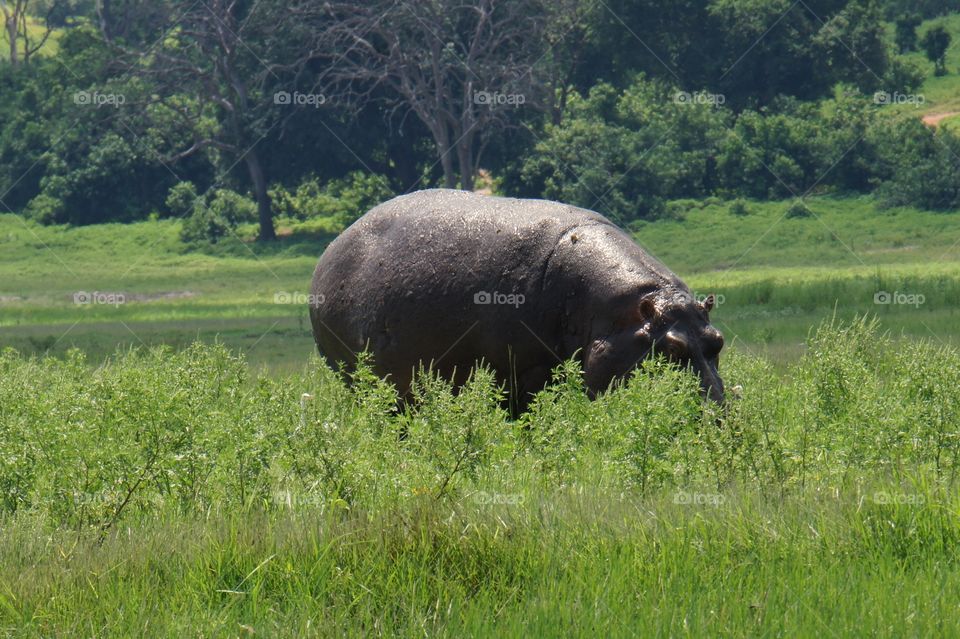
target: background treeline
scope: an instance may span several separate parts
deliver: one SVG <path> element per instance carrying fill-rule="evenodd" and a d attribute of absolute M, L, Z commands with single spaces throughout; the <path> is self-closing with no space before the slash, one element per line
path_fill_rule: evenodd
<path fill-rule="evenodd" d="M 929 30 L 920 20 L 960 10 L 960 0 L 806 0 L 558 0 L 418 0 L 389 2 L 123 0 L 19 1 L 23 25 L 6 31 L 0 69 L 0 206 L 46 223 L 85 224 L 160 216 L 185 217 L 185 238 L 215 240 L 237 224 L 258 222 L 260 239 L 273 238 L 276 219 L 322 220 L 321 229 L 337 232 L 371 205 L 395 193 L 433 186 L 491 186 L 503 194 L 558 199 L 598 210 L 624 223 L 668 215 L 671 199 L 708 197 L 778 199 L 827 190 L 878 193 L 887 202 L 947 210 L 960 204 L 960 140 L 946 128 L 935 130 L 885 104 L 918 91 L 929 71 L 900 52 L 920 49 Z"/>

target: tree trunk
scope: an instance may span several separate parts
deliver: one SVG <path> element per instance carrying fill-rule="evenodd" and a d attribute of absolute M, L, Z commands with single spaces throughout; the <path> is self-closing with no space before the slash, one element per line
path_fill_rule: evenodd
<path fill-rule="evenodd" d="M 474 171 L 472 149 L 473 144 L 472 141 L 473 137 L 471 133 L 462 137 L 457 145 L 458 164 L 459 164 L 461 188 L 466 191 L 472 191 L 474 186 Z"/>
<path fill-rule="evenodd" d="M 454 168 L 454 159 L 452 153 L 454 149 L 450 147 L 448 143 L 438 144 L 438 150 L 440 154 L 440 159 L 444 175 L 445 187 L 449 189 L 455 189 L 457 185 L 456 174 Z"/>
<path fill-rule="evenodd" d="M 19 17 L 14 10 L 14 13 L 5 15 L 5 28 L 9 42 L 9 60 L 12 66 L 17 67 L 19 62 L 19 56 L 17 46 L 18 35 L 19 31 L 17 22 Z"/>
<path fill-rule="evenodd" d="M 110 0 L 98 0 L 96 4 L 96 9 L 101 32 L 105 41 L 110 42 L 112 38 L 112 34 L 110 30 L 111 24 L 111 11 Z"/>
<path fill-rule="evenodd" d="M 404 144 L 393 142 L 388 148 L 389 166 L 388 170 L 394 181 L 400 185 L 404 192 L 407 192 L 411 187 L 419 182 L 418 177 L 415 156 L 409 144 Z"/>
<path fill-rule="evenodd" d="M 445 187 L 451 189 L 456 188 L 456 175 L 454 169 L 454 159 L 451 154 L 455 150 L 450 146 L 449 133 L 446 126 L 442 123 L 431 123 L 425 118 L 422 119 L 429 127 L 434 138 L 435 143 L 444 175 L 444 181 Z"/>
<path fill-rule="evenodd" d="M 272 207 L 263 170 L 257 152 L 251 148 L 244 157 L 253 186 L 258 208 L 259 230 L 258 241 L 277 239 L 273 223 Z"/>

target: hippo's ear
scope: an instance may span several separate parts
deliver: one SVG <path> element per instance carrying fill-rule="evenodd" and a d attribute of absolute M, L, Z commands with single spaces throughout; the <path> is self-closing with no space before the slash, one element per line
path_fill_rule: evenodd
<path fill-rule="evenodd" d="M 643 322 L 652 321 L 658 313 L 656 302 L 656 293 L 650 293 L 641 298 L 637 307 L 637 318 Z"/>
<path fill-rule="evenodd" d="M 712 311 L 715 305 L 715 294 L 709 294 L 701 303 L 701 307 L 706 314 Z"/>

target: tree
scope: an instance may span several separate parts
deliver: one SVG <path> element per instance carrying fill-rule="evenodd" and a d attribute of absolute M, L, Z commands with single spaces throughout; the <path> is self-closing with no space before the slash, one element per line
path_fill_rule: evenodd
<path fill-rule="evenodd" d="M 853 0 L 822 26 L 814 42 L 817 47 L 825 56 L 824 67 L 832 70 L 832 82 L 848 82 L 867 92 L 873 92 L 883 85 L 890 59 L 881 10 L 875 0 Z"/>
<path fill-rule="evenodd" d="M 4 25 L 4 33 L 7 40 L 9 61 L 14 66 L 21 64 L 28 64 L 31 57 L 41 49 L 47 42 L 52 32 L 52 28 L 48 19 L 44 30 L 38 38 L 32 38 L 30 31 L 30 16 L 28 11 L 30 7 L 30 0 L 0 0 L 0 14 L 2 14 Z M 56 8 L 56 3 L 51 3 L 47 16 Z"/>
<path fill-rule="evenodd" d="M 242 162 L 257 204 L 260 241 L 275 238 L 271 200 L 259 143 L 299 107 L 320 107 L 325 97 L 312 93 L 299 94 L 297 84 L 317 49 L 311 29 L 301 28 L 304 14 L 312 15 L 310 1 L 251 0 L 169 0 L 165 2 L 126 2 L 121 21 L 117 7 L 104 0 L 98 6 L 103 37 L 113 44 L 118 64 L 153 88 L 153 102 L 142 107 L 157 120 L 176 119 L 192 136 L 190 145 L 167 158 L 171 163 L 201 152 L 210 153 L 225 173 Z"/>
<path fill-rule="evenodd" d="M 357 3 L 344 3 L 331 10 L 329 32 L 331 67 L 326 79 L 334 92 L 347 99 L 364 99 L 376 88 L 385 88 L 391 111 L 414 115 L 430 130 L 447 187 L 471 190 L 483 151 L 493 135 L 510 124 L 519 106 L 539 103 L 542 86 L 536 63 L 541 57 L 544 6 L 537 0 L 421 0 L 402 2 L 379 0 L 362 7 Z"/>
<path fill-rule="evenodd" d="M 635 0 L 604 0 L 595 25 L 590 27 L 592 45 L 577 86 L 582 93 L 599 80 L 607 80 L 620 87 L 628 86 L 637 71 L 671 82 L 690 92 L 705 88 L 726 98 L 726 103 L 738 109 L 768 105 L 780 94 L 807 99 L 827 97 L 838 81 L 855 82 L 863 91 L 874 91 L 889 64 L 882 14 L 873 0 Z"/>
<path fill-rule="evenodd" d="M 945 75 L 947 71 L 945 64 L 946 52 L 950 45 L 952 39 L 948 31 L 942 26 L 937 26 L 928 30 L 921 41 L 921 45 L 930 61 L 934 62 L 935 66 L 935 75 L 940 76 Z"/>
<path fill-rule="evenodd" d="M 546 72 L 547 97 L 550 101 L 549 109 L 551 122 L 555 125 L 559 125 L 566 110 L 569 98 L 576 87 L 577 79 L 587 64 L 593 27 L 598 21 L 598 15 L 605 10 L 598 0 L 555 0 L 548 4 L 544 32 L 544 40 L 548 47 L 543 60 Z M 593 77 L 591 85 L 597 80 Z"/>
<path fill-rule="evenodd" d="M 917 14 L 902 15 L 896 22 L 896 28 L 895 41 L 899 51 L 901 54 L 917 50 L 918 37 L 916 29 L 921 24 L 922 18 Z"/>

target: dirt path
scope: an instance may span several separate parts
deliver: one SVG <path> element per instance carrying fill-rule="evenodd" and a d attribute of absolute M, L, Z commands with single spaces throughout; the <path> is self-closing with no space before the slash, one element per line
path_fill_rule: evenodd
<path fill-rule="evenodd" d="M 949 117 L 956 115 L 960 115 L 960 111 L 950 111 L 952 112 L 935 113 L 926 115 L 922 119 L 923 123 L 928 126 L 935 127 L 939 126 L 940 122 Z"/>

